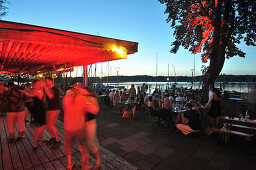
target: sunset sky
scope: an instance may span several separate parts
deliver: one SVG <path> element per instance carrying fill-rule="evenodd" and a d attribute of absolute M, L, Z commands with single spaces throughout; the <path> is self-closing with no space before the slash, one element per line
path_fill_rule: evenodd
<path fill-rule="evenodd" d="M 1 18 L 4 20 L 54 28 L 83 33 L 131 41 L 139 42 L 138 52 L 132 55 L 128 55 L 128 59 L 124 60 L 113 61 L 109 63 L 111 70 L 109 75 L 116 75 L 116 68 L 119 67 L 119 75 L 156 75 L 156 56 L 158 59 L 158 75 L 166 76 L 168 71 L 168 64 L 169 62 L 170 75 L 174 75 L 174 67 L 177 75 L 190 76 L 194 63 L 194 56 L 186 50 L 180 49 L 177 54 L 170 53 L 171 43 L 174 39 L 172 30 L 169 23 L 166 23 L 167 14 L 164 14 L 165 6 L 161 4 L 156 0 L 129 0 L 124 1 L 120 0 L 74 0 L 76 1 L 64 0 L 9 0 L 8 9 L 8 15 Z M 252 75 L 256 75 L 255 63 L 256 65 L 256 47 L 249 47 L 242 44 L 239 47 L 243 49 L 246 54 L 246 58 L 234 57 L 226 61 L 222 73 L 227 74 Z M 102 76 L 107 75 L 107 63 L 101 63 L 96 65 L 98 71 L 97 76 Z M 200 75 L 202 64 L 200 54 L 196 54 L 195 57 L 196 75 Z"/>

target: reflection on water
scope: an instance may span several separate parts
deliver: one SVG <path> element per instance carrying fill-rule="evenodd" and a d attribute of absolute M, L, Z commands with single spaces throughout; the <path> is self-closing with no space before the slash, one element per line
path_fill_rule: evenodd
<path fill-rule="evenodd" d="M 256 87 L 256 82 L 248 82 L 250 83 L 244 82 L 236 82 L 226 83 L 216 82 L 215 85 L 216 88 L 222 88 L 222 90 L 230 91 L 234 91 L 246 93 L 255 89 Z M 125 86 L 125 88 L 129 89 L 131 86 L 131 84 L 134 84 L 136 89 L 137 89 L 137 87 L 142 85 L 144 83 L 148 84 L 149 88 L 149 93 L 153 92 L 153 91 L 156 87 L 162 90 L 164 90 L 168 87 L 168 83 L 166 82 L 126 82 L 121 82 L 117 85 L 121 86 Z M 191 88 L 192 84 L 191 82 L 177 82 L 176 86 L 178 87 Z M 203 85 L 198 82 L 195 82 L 193 86 L 193 89 L 201 89 Z M 169 86 L 170 87 L 175 83 L 170 83 Z M 105 82 L 104 85 L 106 85 Z M 114 85 L 116 84 L 111 84 Z"/>

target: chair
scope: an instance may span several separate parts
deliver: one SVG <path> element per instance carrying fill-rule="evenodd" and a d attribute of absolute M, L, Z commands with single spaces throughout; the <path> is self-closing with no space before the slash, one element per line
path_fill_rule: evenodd
<path fill-rule="evenodd" d="M 117 107 L 116 111 L 117 109 L 117 114 L 120 115 L 122 115 L 124 111 L 125 108 L 123 104 L 122 103 L 118 103 Z"/>
<path fill-rule="evenodd" d="M 169 135 L 170 135 L 172 128 L 172 114 L 171 110 L 169 110 L 163 109 L 159 111 L 160 117 L 160 125 L 161 123 L 168 127 L 168 131 Z"/>
<path fill-rule="evenodd" d="M 151 124 L 155 125 L 155 124 L 158 120 L 158 126 L 160 126 L 160 117 L 153 113 L 152 110 L 153 112 L 152 108 L 147 108 L 149 107 L 146 108 L 150 123 Z"/>

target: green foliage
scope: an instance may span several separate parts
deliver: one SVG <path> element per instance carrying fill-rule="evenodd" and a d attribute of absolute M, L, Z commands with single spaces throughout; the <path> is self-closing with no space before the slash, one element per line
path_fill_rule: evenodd
<path fill-rule="evenodd" d="M 166 21 L 171 23 L 171 26 L 174 30 L 175 41 L 172 44 L 171 52 L 176 53 L 181 45 L 193 53 L 203 52 L 202 59 L 205 63 L 209 57 L 211 59 L 211 53 L 215 46 L 222 45 L 227 59 L 228 58 L 235 56 L 245 57 L 245 53 L 236 46 L 243 40 L 248 46 L 256 46 L 256 0 L 159 0 L 159 2 L 166 5 L 165 13 L 169 15 Z M 214 43 L 213 39 L 215 30 L 220 32 L 220 41 L 216 44 L 212 44 Z"/>
<path fill-rule="evenodd" d="M 7 9 L 8 9 L 4 4 L 8 3 L 7 2 L 6 0 L 0 0 L 0 18 L 3 16 L 7 15 Z"/>

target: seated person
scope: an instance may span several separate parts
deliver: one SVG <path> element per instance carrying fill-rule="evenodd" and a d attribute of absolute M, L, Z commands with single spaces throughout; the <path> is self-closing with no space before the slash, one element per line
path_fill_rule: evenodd
<path fill-rule="evenodd" d="M 121 103 L 125 104 L 124 103 L 128 100 L 128 98 L 125 92 L 122 92 L 121 99 Z"/>
<path fill-rule="evenodd" d="M 160 110 L 159 111 L 160 117 L 164 120 L 169 121 L 167 122 L 171 123 L 172 117 L 172 110 L 170 104 L 168 96 L 167 98 L 166 96 L 163 100 L 162 106 Z"/>
<path fill-rule="evenodd" d="M 151 116 L 158 116 L 158 111 L 157 111 L 153 102 L 153 100 L 152 96 L 149 96 L 148 101 L 148 105 L 147 103 L 149 111 L 149 112 Z"/>
<path fill-rule="evenodd" d="M 113 104 L 115 108 L 116 108 L 119 102 L 120 96 L 119 95 L 119 91 L 116 91 L 116 92 L 113 97 Z"/>
<path fill-rule="evenodd" d="M 179 129 L 182 133 L 186 135 L 192 132 L 197 132 L 201 129 L 200 124 L 201 123 L 199 117 L 199 112 L 197 110 L 193 110 L 192 107 L 193 107 L 191 103 L 188 103 L 187 106 L 188 107 L 187 111 L 185 111 L 183 116 L 182 119 L 183 124 L 178 124 L 176 125 L 177 129 Z"/>
<path fill-rule="evenodd" d="M 200 110 L 202 106 L 203 108 L 202 104 L 201 106 L 199 102 L 199 107 L 198 105 L 195 101 L 195 100 L 192 99 L 188 102 L 192 104 L 192 110 L 194 110 L 198 111 L 199 115 L 199 119 L 201 120 L 203 116 L 203 114 Z"/>
<path fill-rule="evenodd" d="M 133 114 L 133 118 L 134 118 L 136 110 L 141 110 L 142 106 L 144 103 L 144 98 L 143 94 L 139 94 L 136 102 L 135 105 L 132 110 Z"/>

